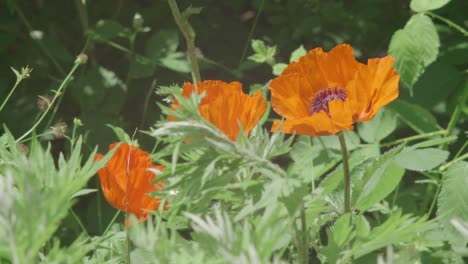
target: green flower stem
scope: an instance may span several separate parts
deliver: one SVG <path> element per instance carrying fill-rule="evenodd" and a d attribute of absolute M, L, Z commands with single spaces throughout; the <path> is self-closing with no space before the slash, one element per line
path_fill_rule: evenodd
<path fill-rule="evenodd" d="M 345 139 L 344 135 L 341 131 L 337 136 L 338 136 L 341 148 L 343 160 L 344 184 L 345 182 L 344 201 L 344 213 L 351 213 L 351 181 L 349 168 L 348 153 Z"/>
<path fill-rule="evenodd" d="M 73 209 L 70 209 L 70 211 L 73 217 L 76 221 L 84 233 L 89 237 L 91 236 L 89 234 L 82 222 L 79 217 L 74 211 Z"/>
<path fill-rule="evenodd" d="M 440 131 L 429 132 L 431 133 L 426 133 L 409 137 L 401 139 L 386 143 L 380 144 L 381 147 L 386 147 L 395 145 L 408 142 L 417 140 L 422 139 L 429 138 L 434 136 L 443 135 L 444 135 L 448 132 L 445 130 L 438 130 Z"/>
<path fill-rule="evenodd" d="M 79 59 L 78 58 L 75 62 L 73 67 L 61 84 L 57 91 L 56 92 L 54 97 L 50 103 L 47 108 L 42 114 L 35 124 L 24 134 L 19 138 L 15 142 L 19 142 L 33 132 L 42 121 L 48 113 L 52 106 L 60 95 L 61 95 L 62 90 L 63 90 L 75 71 L 80 65 L 84 63 L 84 62 Z"/>
<path fill-rule="evenodd" d="M 168 3 L 172 12 L 175 21 L 186 40 L 188 52 L 188 54 L 192 68 L 194 79 L 194 84 L 196 88 L 196 82 L 201 81 L 201 77 L 197 58 L 194 41 L 195 41 L 195 33 L 188 21 L 187 18 L 182 16 L 177 5 L 176 0 L 168 0 Z"/>
<path fill-rule="evenodd" d="M 434 13 L 428 11 L 426 14 L 443 22 L 452 27 L 460 32 L 465 36 L 468 36 L 468 31 L 466 30 L 462 27 L 456 24 L 450 20 Z"/>
<path fill-rule="evenodd" d="M 0 113 L 4 107 L 16 89 L 23 79 L 19 78 L 17 78 L 17 79 L 14 86 L 13 87 L 8 95 L 5 99 L 0 107 Z"/>
<path fill-rule="evenodd" d="M 115 222 L 117 218 L 120 214 L 122 212 L 121 210 L 117 210 L 117 211 L 110 222 L 107 226 L 103 234 L 101 235 L 104 236 L 105 236 Z"/>
<path fill-rule="evenodd" d="M 239 62 L 238 68 L 239 68 L 244 60 L 247 53 L 247 51 L 250 46 L 250 42 L 251 40 L 256 27 L 261 13 L 262 13 L 264 6 L 264 0 L 262 0 L 262 1 L 259 8 L 254 20 L 251 28 L 245 45 L 241 56 Z"/>

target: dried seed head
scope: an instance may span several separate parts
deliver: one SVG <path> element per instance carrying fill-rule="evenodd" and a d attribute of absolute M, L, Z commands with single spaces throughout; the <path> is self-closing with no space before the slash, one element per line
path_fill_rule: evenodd
<path fill-rule="evenodd" d="M 38 108 L 42 111 L 45 111 L 49 106 L 52 102 L 53 98 L 53 96 L 47 95 L 45 96 L 38 96 L 37 103 Z"/>
<path fill-rule="evenodd" d="M 68 129 L 68 128 L 67 124 L 63 122 L 60 122 L 51 127 L 52 131 L 52 133 L 56 139 L 60 139 L 64 138 Z"/>

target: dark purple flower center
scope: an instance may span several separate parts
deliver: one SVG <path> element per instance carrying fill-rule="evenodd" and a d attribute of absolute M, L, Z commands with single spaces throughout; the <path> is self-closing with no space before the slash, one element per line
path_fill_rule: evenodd
<path fill-rule="evenodd" d="M 328 87 L 327 88 L 318 92 L 313 99 L 310 107 L 309 110 L 310 115 L 312 115 L 316 113 L 318 113 L 323 110 L 331 119 L 331 116 L 329 110 L 329 102 L 333 101 L 334 100 L 340 100 L 344 102 L 346 100 L 347 96 L 346 89 L 337 87 L 332 88 Z"/>

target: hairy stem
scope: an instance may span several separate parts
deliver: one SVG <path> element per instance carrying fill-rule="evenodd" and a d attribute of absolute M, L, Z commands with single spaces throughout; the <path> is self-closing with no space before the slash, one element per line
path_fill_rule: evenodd
<path fill-rule="evenodd" d="M 168 3 L 172 12 L 175 21 L 186 40 L 188 52 L 188 54 L 192 68 L 194 79 L 194 84 L 196 88 L 196 82 L 201 81 L 201 77 L 199 68 L 198 61 L 195 49 L 195 33 L 188 21 L 187 18 L 182 16 L 175 0 L 168 0 Z"/>
<path fill-rule="evenodd" d="M 81 60 L 77 59 L 75 62 L 73 67 L 66 77 L 62 82 L 60 86 L 56 92 L 52 100 L 45 111 L 42 114 L 35 124 L 24 134 L 19 138 L 15 142 L 19 142 L 33 132 L 46 116 L 57 99 L 61 94 L 63 90 L 66 86 L 76 70 L 80 65 L 86 63 Z"/>
<path fill-rule="evenodd" d="M 341 131 L 338 135 L 339 140 L 341 148 L 343 160 L 344 184 L 345 182 L 344 201 L 344 213 L 351 213 L 351 181 L 349 168 L 348 153 L 345 139 L 344 135 Z"/>

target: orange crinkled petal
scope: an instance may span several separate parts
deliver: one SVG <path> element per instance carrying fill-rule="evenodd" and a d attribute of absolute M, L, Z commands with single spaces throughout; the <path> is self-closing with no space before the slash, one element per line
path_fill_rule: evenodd
<path fill-rule="evenodd" d="M 120 145 L 106 165 L 98 171 L 98 173 L 104 195 L 107 201 L 115 208 L 134 214 L 139 218 L 145 218 L 148 214 L 147 210 L 156 210 L 159 205 L 160 199 L 148 196 L 149 193 L 162 189 L 162 185 L 156 186 L 153 182 L 156 176 L 154 172 L 148 170 L 148 168 L 155 168 L 162 170 L 162 166 L 151 166 L 151 158 L 149 154 L 138 148 L 125 143 Z M 95 160 L 101 160 L 103 156 L 96 153 Z M 116 147 L 116 143 L 112 143 L 109 148 L 110 150 Z"/>

